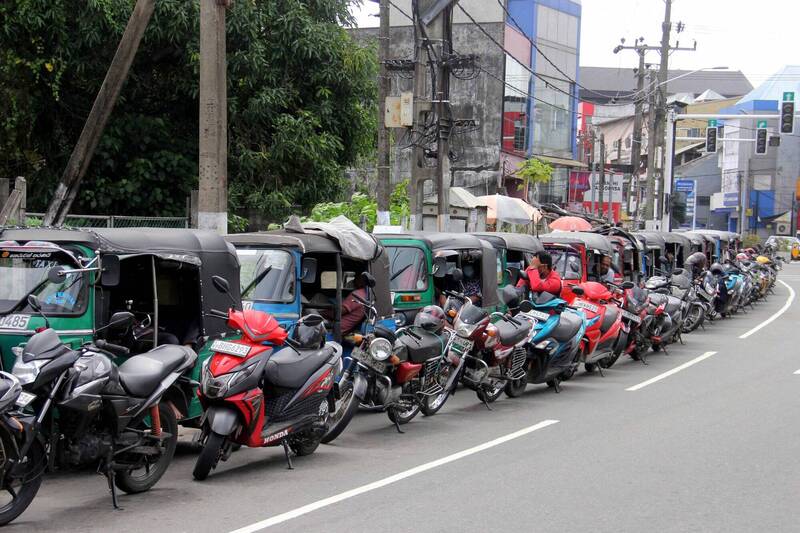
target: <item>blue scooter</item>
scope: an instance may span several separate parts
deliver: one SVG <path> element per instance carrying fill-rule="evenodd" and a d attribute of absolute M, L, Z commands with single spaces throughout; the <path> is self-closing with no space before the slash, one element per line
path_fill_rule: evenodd
<path fill-rule="evenodd" d="M 522 290 L 509 285 L 503 291 L 504 299 L 510 310 L 518 310 L 517 317 L 531 321 L 534 325 L 526 345 L 527 351 L 526 374 L 524 378 L 507 383 L 505 393 L 510 397 L 521 396 L 528 384 L 538 384 L 545 383 L 560 393 L 560 382 L 570 379 L 578 369 L 581 353 L 580 348 L 586 329 L 599 319 L 599 315 L 589 320 L 581 310 L 569 306 L 566 301 L 556 297 L 549 293 L 541 293 L 530 299 L 519 302 Z"/>

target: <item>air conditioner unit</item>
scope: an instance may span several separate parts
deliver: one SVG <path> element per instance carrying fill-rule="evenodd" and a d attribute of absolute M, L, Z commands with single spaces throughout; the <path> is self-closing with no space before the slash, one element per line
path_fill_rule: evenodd
<path fill-rule="evenodd" d="M 775 224 L 776 231 L 775 231 L 777 235 L 790 235 L 791 231 L 791 224 L 787 222 L 780 222 Z"/>

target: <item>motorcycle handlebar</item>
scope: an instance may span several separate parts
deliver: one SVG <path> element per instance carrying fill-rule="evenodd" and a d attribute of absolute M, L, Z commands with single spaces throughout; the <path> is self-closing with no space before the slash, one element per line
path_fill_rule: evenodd
<path fill-rule="evenodd" d="M 95 342 L 95 346 L 100 349 L 106 351 L 110 352 L 117 355 L 128 355 L 131 351 L 126 347 L 110 343 L 102 339 L 100 339 Z"/>

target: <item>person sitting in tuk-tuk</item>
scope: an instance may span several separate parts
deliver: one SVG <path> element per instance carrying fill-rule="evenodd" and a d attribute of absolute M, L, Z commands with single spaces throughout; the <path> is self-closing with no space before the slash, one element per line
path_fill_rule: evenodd
<path fill-rule="evenodd" d="M 462 269 L 463 275 L 464 295 L 470 299 L 474 305 L 480 305 L 482 299 L 480 278 L 473 262 L 465 262 Z"/>
<path fill-rule="evenodd" d="M 614 271 L 612 267 L 612 258 L 606 255 L 602 255 L 599 261 L 595 262 L 595 264 L 588 275 L 588 280 L 604 283 L 615 283 Z"/>
<path fill-rule="evenodd" d="M 552 256 L 548 253 L 544 251 L 538 251 L 533 257 L 530 264 L 526 270 L 527 280 L 521 279 L 517 282 L 517 287 L 527 287 L 530 291 L 535 293 L 548 292 L 556 297 L 560 297 L 562 286 L 562 281 L 560 276 L 553 268 Z"/>
<path fill-rule="evenodd" d="M 348 335 L 359 331 L 360 327 L 366 316 L 365 308 L 356 298 L 356 296 L 368 302 L 368 295 L 363 276 L 356 276 L 353 281 L 354 288 L 347 297 L 342 300 L 340 327 L 342 335 Z M 321 313 L 323 317 L 329 320 L 333 320 L 333 310 L 326 310 Z"/>

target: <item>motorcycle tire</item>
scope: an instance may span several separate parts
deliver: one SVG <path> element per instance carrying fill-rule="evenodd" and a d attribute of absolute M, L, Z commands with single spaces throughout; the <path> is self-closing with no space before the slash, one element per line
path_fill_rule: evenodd
<path fill-rule="evenodd" d="M 289 440 L 289 448 L 298 456 L 305 456 L 313 454 L 321 443 L 320 439 L 314 437 L 310 435 L 303 435 Z"/>
<path fill-rule="evenodd" d="M 492 403 L 495 401 L 503 394 L 504 388 L 503 386 L 498 385 L 492 389 L 480 388 L 476 389 L 476 394 L 479 400 L 486 403 Z"/>
<path fill-rule="evenodd" d="M 168 440 L 162 441 L 162 453 L 155 463 L 144 469 L 121 471 L 115 475 L 115 484 L 119 489 L 129 494 L 144 492 L 153 487 L 160 479 L 169 467 L 177 447 L 178 433 L 178 422 L 174 411 L 166 402 L 160 402 L 158 406 L 162 432 L 172 435 Z M 140 470 L 144 470 L 143 475 L 135 475 Z"/>
<path fill-rule="evenodd" d="M 585 362 L 584 367 L 587 373 L 593 373 L 597 368 L 597 363 L 586 363 Z"/>
<path fill-rule="evenodd" d="M 420 404 L 414 404 L 414 406 L 404 411 L 398 411 L 397 408 L 391 407 L 387 409 L 387 415 L 391 422 L 403 425 L 409 422 L 419 414 L 420 410 Z"/>
<path fill-rule="evenodd" d="M 193 476 L 195 480 L 200 481 L 205 480 L 208 476 L 212 469 L 216 467 L 219 461 L 226 438 L 225 436 L 215 433 L 211 431 L 208 436 L 195 465 L 193 472 Z"/>
<path fill-rule="evenodd" d="M 562 374 L 558 378 L 562 381 L 568 381 L 573 377 L 575 373 L 575 369 L 574 367 L 570 367 L 570 368 L 562 372 Z"/>
<path fill-rule="evenodd" d="M 446 390 L 434 396 L 427 396 L 421 403 L 420 410 L 424 416 L 433 416 L 443 407 L 450 395 L 451 391 L 450 390 Z"/>
<path fill-rule="evenodd" d="M 527 387 L 527 375 L 519 379 L 507 382 L 504 389 L 505 394 L 509 397 L 514 398 L 521 396 L 525 391 Z"/>
<path fill-rule="evenodd" d="M 341 399 L 337 402 L 337 408 L 329 417 L 328 421 L 329 425 L 327 431 L 323 436 L 320 442 L 326 444 L 332 442 L 343 432 L 359 409 L 360 402 L 355 396 L 352 384 L 344 392 Z"/>
<path fill-rule="evenodd" d="M 620 356 L 620 353 L 615 353 L 611 355 L 598 361 L 598 364 L 601 368 L 606 369 L 610 368 L 616 363 Z"/>
<path fill-rule="evenodd" d="M 36 441 L 32 444 L 24 460 L 26 467 L 18 486 L 8 475 L 3 481 L 1 489 L 5 493 L 12 495 L 12 499 L 0 507 L 0 526 L 6 525 L 14 520 L 27 509 L 35 497 L 41 485 L 46 464 L 46 454 L 40 442 Z M 3 431 L 0 440 L 3 450 L 3 456 L 7 461 L 12 457 L 10 451 L 19 449 L 10 435 Z M 3 470 L 6 471 L 6 465 L 3 465 Z"/>

